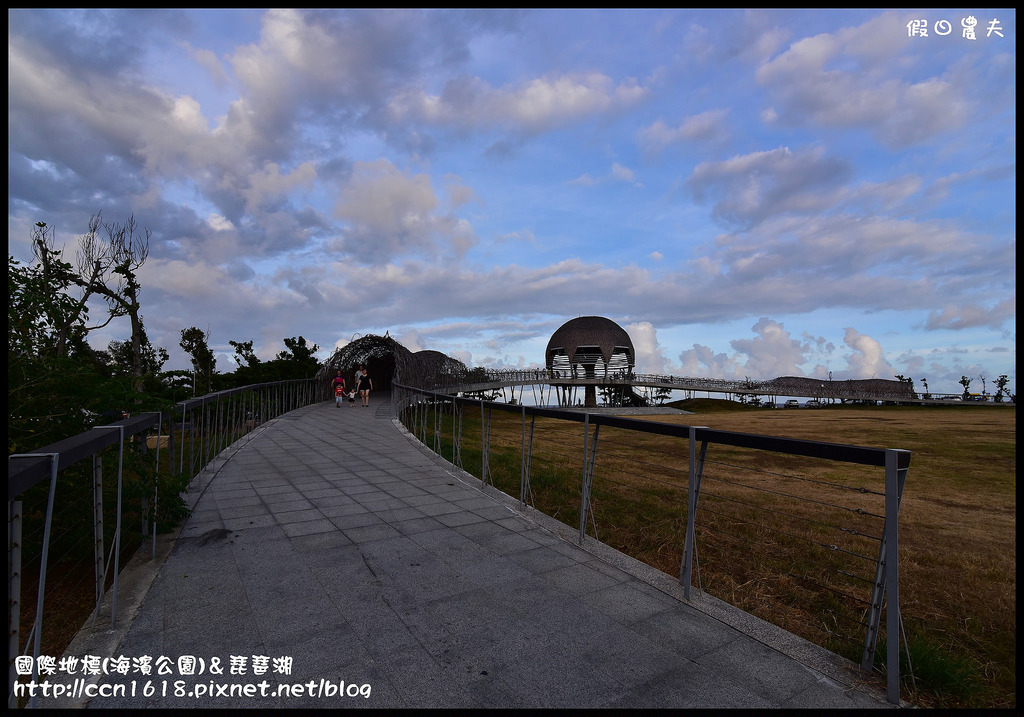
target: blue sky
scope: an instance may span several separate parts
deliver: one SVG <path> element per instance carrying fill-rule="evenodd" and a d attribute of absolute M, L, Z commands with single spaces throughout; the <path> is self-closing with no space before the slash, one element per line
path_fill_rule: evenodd
<path fill-rule="evenodd" d="M 30 226 L 45 220 L 70 250 L 94 213 L 114 222 L 130 215 L 153 232 L 149 259 L 141 272 L 144 323 L 153 342 L 171 352 L 168 368 L 188 367 L 178 343 L 181 328 L 208 330 L 222 370 L 232 370 L 230 341 L 253 341 L 259 356 L 273 358 L 287 337 L 302 335 L 328 353 L 360 334 L 389 332 L 411 349 L 437 349 L 478 367 L 540 366 L 548 337 L 563 322 L 581 315 L 605 315 L 628 329 L 638 353 L 638 371 L 729 378 L 789 375 L 927 379 L 931 391 L 960 392 L 959 378 L 1008 374 L 1015 391 L 1015 11 L 1014 10 L 531 10 L 521 11 L 9 10 L 9 254 L 27 260 Z M 115 323 L 90 335 L 95 346 L 128 337 L 127 325 Z M 914 20 L 925 20 L 927 36 L 910 33 Z M 973 16 L 974 40 L 963 36 Z"/>

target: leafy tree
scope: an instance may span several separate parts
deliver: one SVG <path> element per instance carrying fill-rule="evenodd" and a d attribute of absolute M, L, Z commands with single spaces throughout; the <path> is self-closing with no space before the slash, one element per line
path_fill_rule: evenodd
<path fill-rule="evenodd" d="M 109 342 L 105 353 L 110 357 L 110 364 L 116 371 L 129 375 L 134 375 L 135 363 L 134 347 L 130 341 L 114 341 Z M 164 364 L 170 359 L 166 349 L 153 347 L 143 329 L 142 339 L 141 366 L 143 375 L 160 373 Z"/>
<path fill-rule="evenodd" d="M 969 400 L 970 396 L 969 391 L 969 387 L 972 379 L 965 376 L 962 376 L 959 382 L 964 388 L 962 399 L 965 401 Z"/>
<path fill-rule="evenodd" d="M 280 362 L 281 368 L 279 379 L 293 379 L 308 378 L 314 376 L 319 369 L 320 363 L 315 354 L 320 348 L 315 344 L 309 345 L 303 336 L 282 339 L 287 349 L 277 355 L 276 360 Z"/>
<path fill-rule="evenodd" d="M 260 365 L 261 361 L 254 353 L 252 340 L 245 342 L 236 342 L 229 339 L 229 343 L 235 350 L 235 354 L 237 358 L 239 365 L 244 361 L 246 366 L 251 368 Z"/>
<path fill-rule="evenodd" d="M 80 412 L 67 398 L 72 389 L 82 384 L 80 377 L 91 366 L 57 355 L 61 331 L 84 336 L 82 314 L 74 299 L 65 292 L 68 285 L 64 274 L 55 278 L 38 263 L 25 266 L 9 255 L 8 268 L 8 452 L 21 452 L 53 441 L 47 440 L 67 429 L 69 435 L 82 429 L 85 423 Z"/>
<path fill-rule="evenodd" d="M 62 311 L 58 314 L 52 315 L 53 345 L 57 356 L 67 356 L 69 343 L 83 338 L 88 332 L 107 326 L 114 316 L 110 315 L 104 323 L 91 327 L 84 326 L 88 316 L 88 303 L 108 266 L 92 254 L 88 248 L 95 246 L 95 216 L 88 233 L 81 239 L 77 270 L 63 259 L 63 250 L 55 249 L 55 231 L 44 222 L 37 222 L 31 231 L 30 240 L 42 281 L 54 291 L 63 294 Z M 71 297 L 69 290 L 73 287 L 79 287 L 82 294 L 76 299 Z"/>
<path fill-rule="evenodd" d="M 916 399 L 918 396 L 914 389 L 913 382 L 913 378 L 900 375 L 894 375 L 900 382 L 907 383 L 910 391 L 911 396 Z"/>
<path fill-rule="evenodd" d="M 1005 389 L 1008 383 L 1008 376 L 1005 374 L 1001 374 L 994 382 L 997 388 L 997 391 L 994 397 L 994 402 L 1002 402 L 1004 396 L 1008 396 L 1009 392 Z"/>
<path fill-rule="evenodd" d="M 282 339 L 287 349 L 278 353 L 274 359 L 267 361 L 260 360 L 255 353 L 252 340 L 241 342 L 232 340 L 228 342 L 235 349 L 235 356 L 238 366 L 233 373 L 225 378 L 231 385 L 238 386 L 274 381 L 312 378 L 320 369 L 321 363 L 314 354 L 320 350 L 318 345 L 309 343 L 303 336 Z"/>
<path fill-rule="evenodd" d="M 316 375 L 320 367 L 320 362 L 314 355 L 320 348 L 315 344 L 310 345 L 303 336 L 282 339 L 287 349 L 279 352 L 274 360 L 260 364 L 264 381 L 272 381 L 300 379 L 310 378 Z"/>
<path fill-rule="evenodd" d="M 191 358 L 192 365 L 195 372 L 195 384 L 194 395 L 203 395 L 210 392 L 215 371 L 215 355 L 208 345 L 209 333 L 205 333 L 196 327 L 181 330 L 181 339 L 179 345 Z"/>

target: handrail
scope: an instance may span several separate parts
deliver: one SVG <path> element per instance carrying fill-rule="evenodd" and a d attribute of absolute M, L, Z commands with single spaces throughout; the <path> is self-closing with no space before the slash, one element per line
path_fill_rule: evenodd
<path fill-rule="evenodd" d="M 8 484 L 8 500 L 12 501 L 18 496 L 41 482 L 50 478 L 50 461 L 37 454 L 58 454 L 57 469 L 58 473 L 108 447 L 118 443 L 121 439 L 117 433 L 97 431 L 90 430 L 38 449 L 27 455 L 9 456 L 9 461 L 13 459 L 18 461 L 14 466 L 9 463 Z M 131 437 L 160 424 L 161 412 L 142 414 L 109 424 L 111 426 L 123 427 L 125 437 Z"/>
<path fill-rule="evenodd" d="M 700 427 L 696 427 L 697 440 L 733 446 L 778 452 L 808 457 L 831 459 L 870 466 L 885 467 L 886 449 L 882 449 L 801 439 L 774 437 Z M 592 425 L 600 425 L 681 438 L 689 438 L 691 426 L 607 415 L 602 413 L 496 402 L 485 402 L 490 409 L 514 413 L 523 413 L 527 416 L 546 417 L 583 423 L 588 421 Z M 455 396 L 449 393 L 415 388 L 396 383 L 395 387 L 463 405 L 479 405 L 481 400 Z M 901 458 L 899 468 L 907 468 L 910 459 L 908 455 Z"/>
<path fill-rule="evenodd" d="M 203 470 L 221 451 L 259 422 L 270 420 L 288 411 L 326 399 L 326 384 L 314 377 L 256 384 L 220 391 L 179 402 L 169 413 L 149 412 L 91 429 L 28 453 L 8 455 L 9 597 L 9 706 L 16 706 L 13 684 L 19 678 L 15 671 L 15 656 L 22 654 L 20 625 L 23 573 L 22 553 L 26 518 L 22 499 L 29 490 L 48 480 L 47 509 L 41 510 L 44 527 L 38 555 L 40 561 L 34 624 L 33 676 L 35 680 L 41 640 L 52 524 L 54 517 L 54 495 L 63 494 L 72 484 L 58 479 L 60 473 L 92 457 L 92 500 L 73 506 L 92 513 L 93 533 L 92 551 L 95 568 L 95 621 L 105 594 L 111 597 L 111 624 L 117 620 L 118 571 L 120 566 L 123 506 L 122 482 L 124 446 L 127 439 L 157 428 L 156 471 L 160 472 L 160 448 L 167 436 L 170 470 L 187 476 L 201 475 Z M 101 452 L 117 444 L 122 448 L 118 457 L 112 559 L 105 554 L 102 464 Z M 152 532 L 154 553 L 156 548 L 157 486 L 155 482 L 148 496 L 139 497 L 137 508 L 143 516 L 142 535 Z M 184 467 L 184 429 L 191 429 L 188 473 Z M 174 463 L 174 433 L 176 420 L 182 436 L 178 461 Z M 106 594 L 107 566 L 113 569 L 113 586 Z M 185 421 L 186 416 L 198 419 L 196 427 Z M 193 458 L 198 458 L 197 472 L 192 475 Z M 247 394 L 244 400 L 233 400 L 240 394 Z"/>

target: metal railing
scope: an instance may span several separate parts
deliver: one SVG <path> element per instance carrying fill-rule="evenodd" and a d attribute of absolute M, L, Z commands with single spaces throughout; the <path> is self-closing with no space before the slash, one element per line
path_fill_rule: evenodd
<path fill-rule="evenodd" d="M 410 377 L 407 382 L 452 393 L 498 389 L 505 387 L 532 385 L 544 388 L 593 385 L 608 388 L 638 387 L 657 390 L 680 391 L 687 394 L 714 393 L 774 400 L 777 396 L 799 396 L 826 401 L 937 403 L 961 400 L 961 394 L 930 392 L 915 392 L 908 384 L 898 381 L 873 379 L 855 380 L 817 380 L 781 377 L 765 380 L 735 379 L 721 379 L 654 374 L 643 374 L 619 370 L 587 376 L 584 370 L 534 368 L 518 369 L 477 369 L 460 376 L 446 376 L 444 380 L 428 386 Z M 1012 403 L 1008 395 L 1005 403 Z"/>
<path fill-rule="evenodd" d="M 9 707 L 18 706 L 14 685 L 22 676 L 39 681 L 43 648 L 63 652 L 69 633 L 77 632 L 84 619 L 76 606 L 90 603 L 85 596 L 92 592 L 94 627 L 100 617 L 105 598 L 110 597 L 110 626 L 117 626 L 118 578 L 122 563 L 149 536 L 155 555 L 158 519 L 163 521 L 171 511 L 159 503 L 158 485 L 160 475 L 177 474 L 180 485 L 187 485 L 232 444 L 262 424 L 287 412 L 327 398 L 327 384 L 312 378 L 245 386 L 183 401 L 170 414 L 146 413 L 93 429 L 26 454 L 15 454 L 8 457 L 9 672 Z M 65 644 L 44 641 L 44 625 L 56 624 Z M 104 464 L 116 460 L 116 484 L 103 483 Z M 125 530 L 129 520 L 141 519 L 141 531 Z M 22 613 L 22 603 L 34 603 L 34 618 Z M 164 505 L 175 504 L 164 494 Z M 28 631 L 22 643 L 23 623 Z"/>
<path fill-rule="evenodd" d="M 726 593 L 751 585 L 779 589 L 778 583 L 800 583 L 796 599 L 819 602 L 824 641 L 853 641 L 849 653 L 859 652 L 861 671 L 872 671 L 885 612 L 887 698 L 899 703 L 899 647 L 902 628 L 899 601 L 898 514 L 911 457 L 910 452 L 740 433 L 594 413 L 484 401 L 394 384 L 391 397 L 397 416 L 421 442 L 491 485 L 573 526 L 581 544 L 600 529 L 610 531 L 616 545 L 652 543 L 647 553 L 660 557 L 662 570 L 678 573 L 687 600 L 695 582 L 702 593 L 702 563 L 710 595 L 720 584 Z M 861 466 L 848 475 L 832 477 L 834 464 Z"/>

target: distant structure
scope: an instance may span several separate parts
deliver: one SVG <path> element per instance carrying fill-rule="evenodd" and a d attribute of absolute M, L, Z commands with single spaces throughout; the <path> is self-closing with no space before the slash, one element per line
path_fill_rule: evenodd
<path fill-rule="evenodd" d="M 465 382 L 468 370 L 462 362 L 437 351 L 425 350 L 413 353 L 386 332 L 384 336 L 370 334 L 362 336 L 335 350 L 331 357 L 321 366 L 316 378 L 328 383 L 339 369 L 350 383 L 354 386 L 354 374 L 359 365 L 365 366 L 373 382 L 374 390 L 388 390 L 394 380 L 422 388 L 437 389 Z"/>
<path fill-rule="evenodd" d="M 632 374 L 635 363 L 635 351 L 628 333 L 613 320 L 597 316 L 585 316 L 570 320 L 557 329 L 548 342 L 545 354 L 546 369 L 552 378 L 590 379 L 626 378 Z M 585 391 L 585 407 L 596 407 L 596 384 L 588 384 Z"/>

